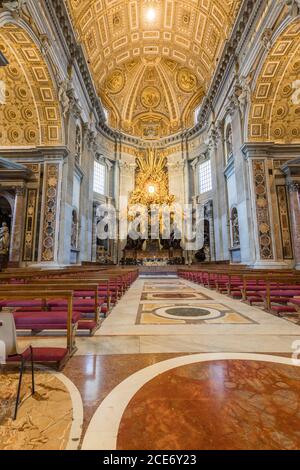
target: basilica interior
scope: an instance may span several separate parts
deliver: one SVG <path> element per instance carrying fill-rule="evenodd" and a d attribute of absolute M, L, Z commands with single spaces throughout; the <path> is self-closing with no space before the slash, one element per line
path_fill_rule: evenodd
<path fill-rule="evenodd" d="M 300 0 L 0 0 L 0 450 L 99 450 L 300 450 L 300 377 Z"/>

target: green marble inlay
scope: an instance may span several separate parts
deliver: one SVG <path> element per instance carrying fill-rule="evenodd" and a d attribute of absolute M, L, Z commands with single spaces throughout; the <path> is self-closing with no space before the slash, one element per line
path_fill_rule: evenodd
<path fill-rule="evenodd" d="M 210 315 L 210 313 L 212 313 L 207 310 L 199 308 L 179 307 L 175 307 L 177 308 L 171 308 L 166 310 L 166 312 L 170 315 L 178 316 L 195 317 L 200 317 Z"/>

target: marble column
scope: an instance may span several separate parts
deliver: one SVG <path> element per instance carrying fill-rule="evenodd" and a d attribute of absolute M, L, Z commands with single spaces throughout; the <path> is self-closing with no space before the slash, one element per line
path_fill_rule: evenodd
<path fill-rule="evenodd" d="M 116 161 L 114 167 L 114 195 L 116 214 L 116 219 L 117 229 L 116 234 L 117 232 L 117 237 L 114 241 L 114 249 L 113 262 L 118 265 L 119 259 L 119 252 L 118 248 L 119 244 L 119 209 L 120 205 L 119 201 L 120 195 L 120 166 L 119 161 Z"/>
<path fill-rule="evenodd" d="M 294 268 L 300 270 L 300 181 L 288 183 L 288 189 L 290 197 L 291 222 L 292 227 L 292 231 L 294 251 L 294 255 L 296 266 Z"/>
<path fill-rule="evenodd" d="M 189 204 L 190 200 L 190 178 L 189 171 L 190 173 L 189 166 L 190 168 L 189 162 L 186 158 L 184 166 L 184 178 L 185 196 L 185 203 L 188 204 Z"/>
<path fill-rule="evenodd" d="M 114 192 L 115 206 L 117 210 L 119 207 L 120 186 L 120 166 L 119 161 L 116 161 L 114 167 Z"/>
<path fill-rule="evenodd" d="M 17 187 L 15 191 L 15 199 L 12 229 L 10 247 L 10 251 L 9 262 L 15 265 L 19 265 L 22 260 L 22 247 L 24 227 L 25 201 L 25 192 L 26 192 L 24 187 Z"/>

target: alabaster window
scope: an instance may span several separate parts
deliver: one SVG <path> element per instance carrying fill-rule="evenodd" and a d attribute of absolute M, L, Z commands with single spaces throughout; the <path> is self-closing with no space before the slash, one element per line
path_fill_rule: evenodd
<path fill-rule="evenodd" d="M 107 109 L 103 107 L 103 111 L 105 118 L 106 122 L 108 122 L 109 118 L 109 114 Z"/>
<path fill-rule="evenodd" d="M 200 104 L 195 110 L 194 113 L 194 120 L 195 126 L 198 122 L 198 117 L 201 106 Z"/>
<path fill-rule="evenodd" d="M 212 161 L 208 160 L 203 163 L 199 165 L 199 194 L 203 194 L 212 190 L 212 183 L 211 166 L 211 162 Z"/>
<path fill-rule="evenodd" d="M 102 195 L 105 195 L 106 183 L 105 185 L 106 179 L 106 166 L 103 164 L 96 161 L 94 163 L 94 192 L 98 193 Z"/>

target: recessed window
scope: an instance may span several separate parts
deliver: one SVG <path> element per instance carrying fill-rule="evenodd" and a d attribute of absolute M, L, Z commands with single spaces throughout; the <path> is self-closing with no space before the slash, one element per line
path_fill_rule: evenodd
<path fill-rule="evenodd" d="M 202 194 L 212 190 L 212 186 L 211 167 L 211 161 L 209 160 L 199 165 L 199 193 Z"/>
<path fill-rule="evenodd" d="M 108 121 L 109 119 L 109 114 L 107 109 L 103 107 L 104 117 L 105 115 L 105 120 Z"/>
<path fill-rule="evenodd" d="M 106 169 L 105 165 L 95 161 L 94 164 L 94 192 L 96 192 L 102 195 L 105 195 L 105 191 Z"/>
<path fill-rule="evenodd" d="M 194 114 L 194 124 L 197 125 L 198 123 L 198 118 L 199 112 L 201 108 L 201 105 L 200 105 L 195 109 Z"/>

